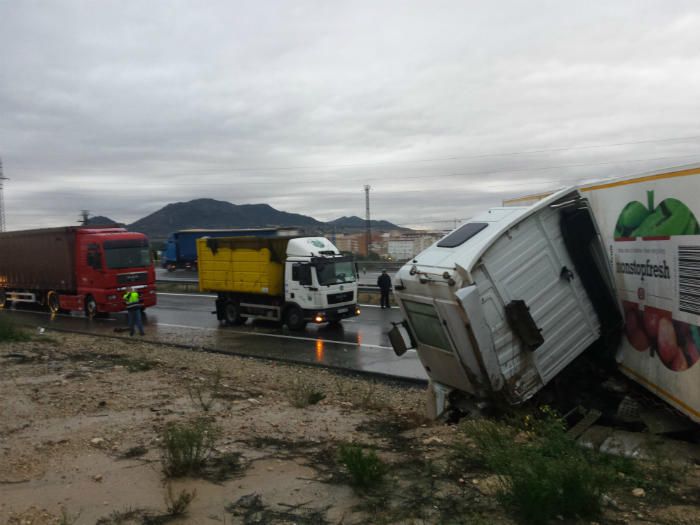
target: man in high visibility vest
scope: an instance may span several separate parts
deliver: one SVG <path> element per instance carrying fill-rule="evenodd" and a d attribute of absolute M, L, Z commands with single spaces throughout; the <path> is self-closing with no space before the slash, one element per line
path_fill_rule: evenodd
<path fill-rule="evenodd" d="M 128 324 L 131 336 L 134 336 L 135 327 L 137 327 L 141 336 L 145 335 L 142 322 L 142 308 L 140 301 L 139 293 L 132 287 L 124 294 L 123 298 L 126 304 L 128 316 Z"/>

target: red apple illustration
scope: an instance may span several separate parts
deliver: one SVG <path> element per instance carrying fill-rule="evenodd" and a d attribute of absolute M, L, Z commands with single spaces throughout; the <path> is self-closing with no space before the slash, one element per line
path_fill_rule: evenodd
<path fill-rule="evenodd" d="M 672 371 L 682 371 L 688 369 L 688 364 L 682 352 L 678 352 L 669 367 Z"/>
<path fill-rule="evenodd" d="M 643 326 L 641 320 L 640 312 L 633 310 L 627 310 L 626 317 L 625 329 L 628 341 L 637 351 L 645 351 L 649 346 L 649 339 L 643 329 Z"/>
<path fill-rule="evenodd" d="M 672 320 L 662 317 L 658 323 L 658 353 L 660 358 L 665 365 L 670 368 L 681 352 L 678 346 L 676 332 Z"/>

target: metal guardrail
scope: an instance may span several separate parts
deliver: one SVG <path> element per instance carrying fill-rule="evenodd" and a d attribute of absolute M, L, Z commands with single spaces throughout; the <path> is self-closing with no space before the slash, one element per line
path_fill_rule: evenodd
<path fill-rule="evenodd" d="M 189 279 L 167 278 L 156 278 L 156 283 L 178 284 L 187 285 L 194 285 L 198 284 L 198 279 Z M 358 286 L 358 291 L 363 292 L 378 292 L 379 288 L 375 285 L 368 285 L 364 284 Z"/>

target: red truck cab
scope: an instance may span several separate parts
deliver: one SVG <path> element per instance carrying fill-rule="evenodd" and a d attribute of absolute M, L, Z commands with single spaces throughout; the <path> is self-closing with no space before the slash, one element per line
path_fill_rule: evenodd
<path fill-rule="evenodd" d="M 122 228 L 79 228 L 76 233 L 75 252 L 76 294 L 59 294 L 59 307 L 68 310 L 84 310 L 89 317 L 97 313 L 119 312 L 125 309 L 123 296 L 127 289 L 132 287 L 138 291 L 144 307 L 154 306 L 156 302 L 155 275 L 148 238 L 142 233 L 129 232 Z"/>

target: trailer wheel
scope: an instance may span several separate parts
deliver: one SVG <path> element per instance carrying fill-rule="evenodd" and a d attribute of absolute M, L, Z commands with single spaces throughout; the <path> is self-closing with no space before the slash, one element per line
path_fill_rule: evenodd
<path fill-rule="evenodd" d="M 240 307 L 239 304 L 233 301 L 228 301 L 224 307 L 224 319 L 227 324 L 232 326 L 244 324 L 245 319 L 241 317 Z"/>
<path fill-rule="evenodd" d="M 55 314 L 60 311 L 60 305 L 58 293 L 52 290 L 47 293 L 46 299 L 46 303 L 48 306 L 51 313 Z"/>
<path fill-rule="evenodd" d="M 85 300 L 85 304 L 84 306 L 86 318 L 93 319 L 97 314 L 97 305 L 95 300 L 93 296 L 88 295 Z"/>
<path fill-rule="evenodd" d="M 297 306 L 291 306 L 286 310 L 284 318 L 287 325 L 290 330 L 295 331 L 299 331 L 304 329 L 307 323 L 304 317 L 302 309 Z"/>

